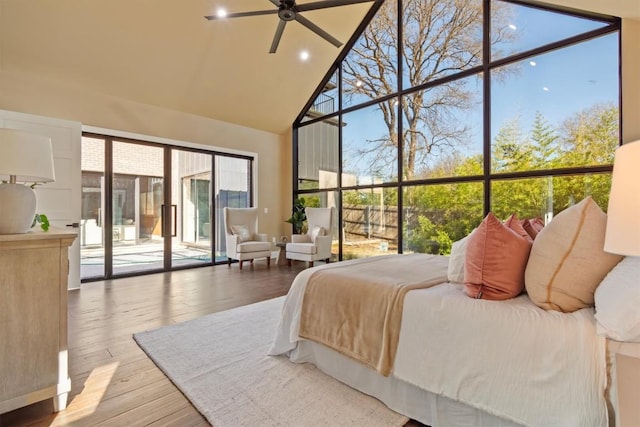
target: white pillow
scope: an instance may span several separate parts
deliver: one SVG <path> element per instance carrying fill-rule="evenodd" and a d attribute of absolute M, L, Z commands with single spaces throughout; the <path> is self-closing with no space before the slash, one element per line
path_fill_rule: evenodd
<path fill-rule="evenodd" d="M 634 257 L 628 256 L 615 266 L 600 283 L 595 292 L 595 316 L 598 322 L 597 328 L 599 334 L 618 341 L 640 342 L 640 257 Z"/>
<path fill-rule="evenodd" d="M 316 225 L 316 227 L 315 225 L 311 231 L 310 236 L 310 237 L 313 242 L 315 242 L 317 236 L 323 236 L 325 235 L 325 231 L 323 227 Z"/>
<path fill-rule="evenodd" d="M 447 273 L 448 281 L 454 283 L 464 283 L 464 270 L 466 254 L 466 250 L 469 237 L 471 233 L 465 237 L 453 243 L 449 259 L 448 269 Z"/>
<path fill-rule="evenodd" d="M 231 225 L 231 229 L 233 234 L 237 236 L 237 240 L 239 244 L 246 241 L 250 241 L 252 237 L 247 225 Z"/>

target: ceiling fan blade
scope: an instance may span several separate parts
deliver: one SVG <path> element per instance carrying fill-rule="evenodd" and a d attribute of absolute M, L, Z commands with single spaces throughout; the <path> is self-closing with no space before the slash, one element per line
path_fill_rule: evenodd
<path fill-rule="evenodd" d="M 223 17 L 220 17 L 216 15 L 204 16 L 208 20 L 220 20 L 224 19 L 240 17 L 255 16 L 262 15 L 277 14 L 279 10 L 275 10 L 271 9 L 273 10 L 251 11 L 249 12 L 231 13 Z"/>
<path fill-rule="evenodd" d="M 310 21 L 299 14 L 296 14 L 295 20 L 329 42 L 333 44 L 334 46 L 339 47 L 343 44 L 341 42 L 319 27 Z"/>
<path fill-rule="evenodd" d="M 279 7 L 281 3 L 280 2 L 279 0 L 270 0 L 274 5 Z"/>
<path fill-rule="evenodd" d="M 288 21 L 281 20 L 280 19 L 277 27 L 276 30 L 269 53 L 275 53 L 279 44 L 281 38 L 285 27 L 287 22 Z"/>
<path fill-rule="evenodd" d="M 301 12 L 328 8 L 368 2 L 371 2 L 375 0 L 324 0 L 320 1 L 302 4 L 296 4 L 296 11 Z M 273 3 L 276 0 L 272 0 Z"/>

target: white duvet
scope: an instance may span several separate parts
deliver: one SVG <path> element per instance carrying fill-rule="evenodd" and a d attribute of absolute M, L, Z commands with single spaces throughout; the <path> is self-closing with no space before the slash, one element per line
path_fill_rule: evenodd
<path fill-rule="evenodd" d="M 606 377 L 605 339 L 597 335 L 593 309 L 585 309 L 569 314 L 543 310 L 531 303 L 526 295 L 505 301 L 474 300 L 464 295 L 461 285 L 447 283 L 427 289 L 410 291 L 405 299 L 399 343 L 392 375 L 425 390 L 457 400 L 500 417 L 530 426 L 597 427 L 607 426 L 606 402 L 604 396 Z M 335 263 L 303 271 L 296 277 L 284 304 L 282 316 L 270 354 L 288 354 L 297 347 L 301 304 L 307 280 L 315 269 L 331 268 Z"/>

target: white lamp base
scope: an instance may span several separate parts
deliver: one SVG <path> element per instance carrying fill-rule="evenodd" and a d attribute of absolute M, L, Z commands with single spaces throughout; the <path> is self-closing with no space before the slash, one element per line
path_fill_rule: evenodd
<path fill-rule="evenodd" d="M 22 234 L 28 232 L 32 225 L 36 210 L 36 198 L 35 193 L 30 187 L 20 184 L 1 183 L 0 186 L 0 235 L 11 234 Z"/>

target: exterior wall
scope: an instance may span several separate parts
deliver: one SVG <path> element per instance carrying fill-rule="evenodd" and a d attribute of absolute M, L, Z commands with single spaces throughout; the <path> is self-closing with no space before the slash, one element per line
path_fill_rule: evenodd
<path fill-rule="evenodd" d="M 338 151 L 338 138 L 339 128 L 334 118 L 332 121 L 321 122 L 305 127 L 299 129 L 299 161 L 298 178 L 302 180 L 319 181 L 322 172 L 333 172 L 337 175 L 339 154 Z M 336 182 L 334 184 L 330 186 L 336 186 Z"/>

